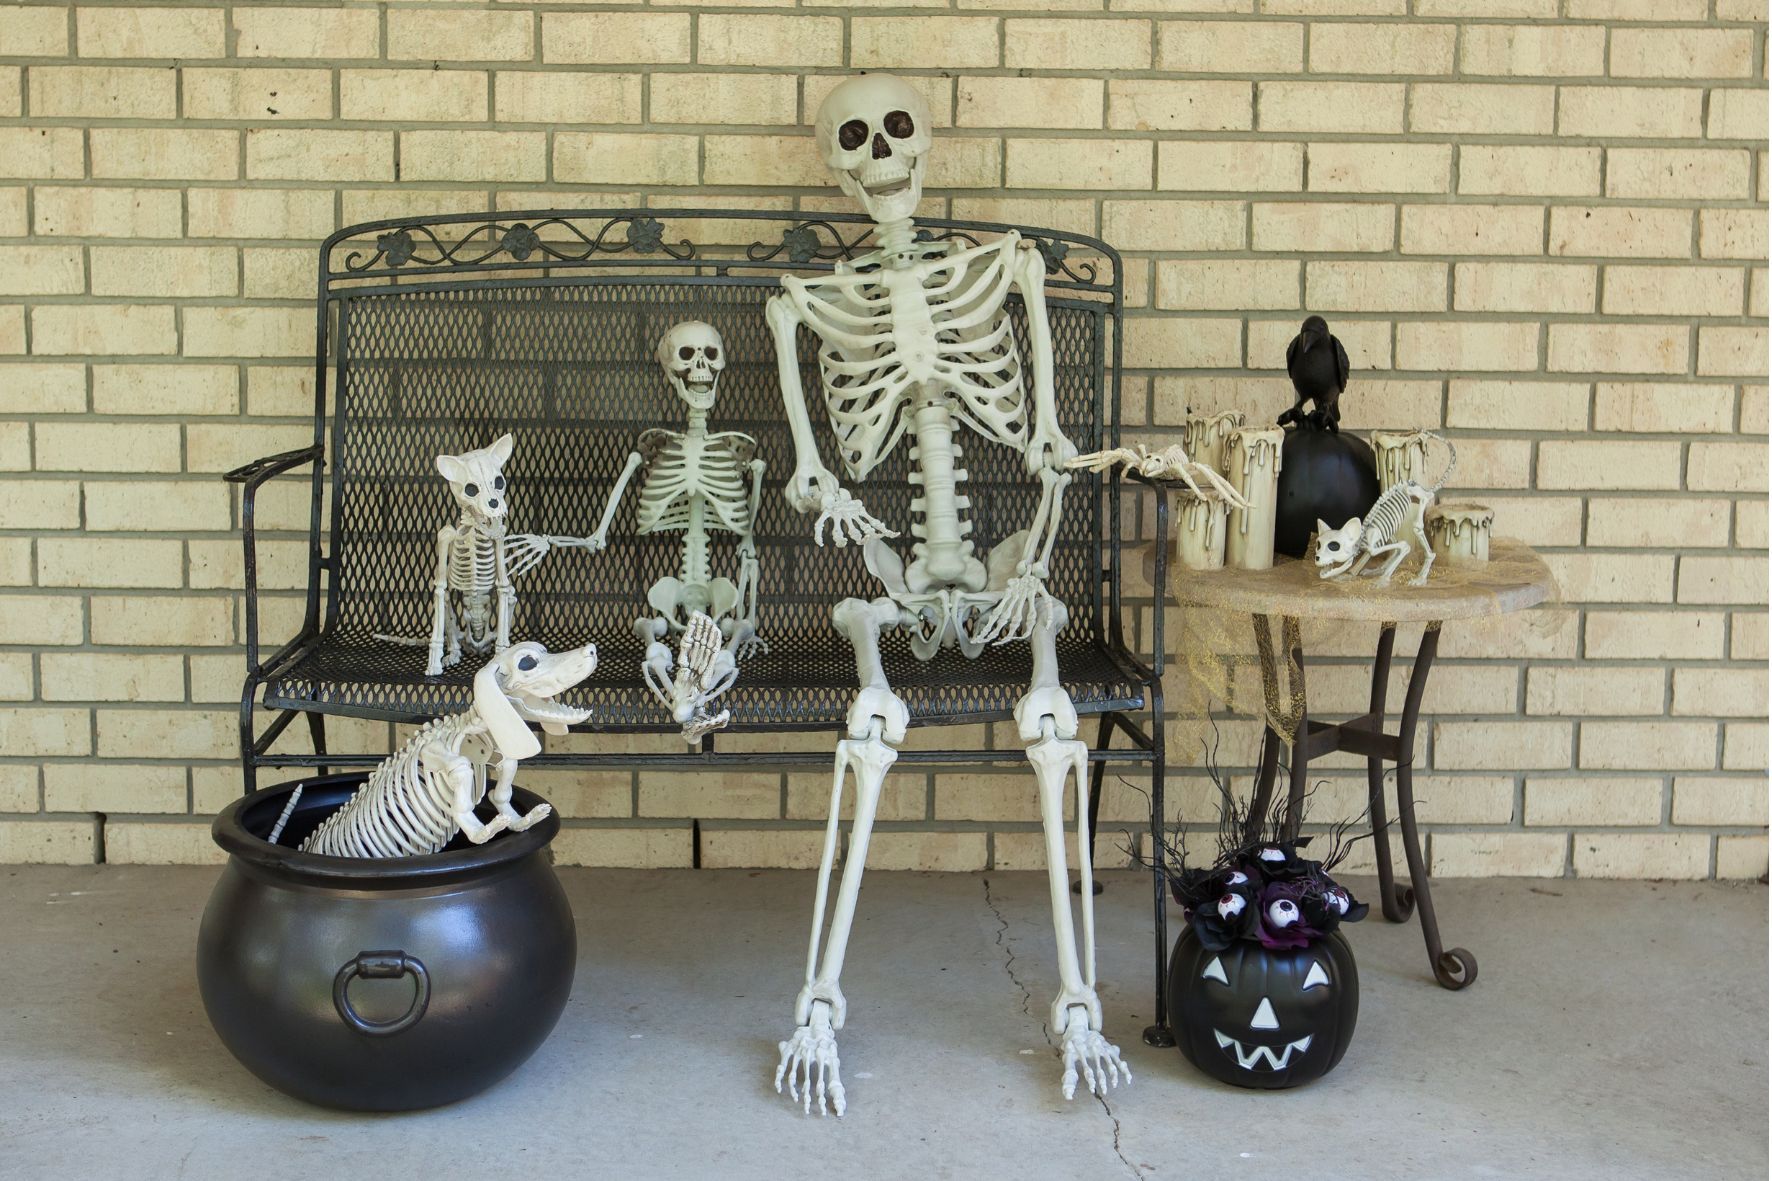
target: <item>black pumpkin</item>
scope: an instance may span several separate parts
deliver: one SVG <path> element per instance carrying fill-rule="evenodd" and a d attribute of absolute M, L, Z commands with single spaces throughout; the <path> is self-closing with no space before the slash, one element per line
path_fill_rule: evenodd
<path fill-rule="evenodd" d="M 1292 557 L 1304 557 L 1318 518 L 1337 528 L 1353 517 L 1363 518 L 1381 494 L 1375 458 L 1369 444 L 1350 432 L 1334 432 L 1307 422 L 1286 430 L 1278 479 L 1275 536 L 1275 551 Z"/>
<path fill-rule="evenodd" d="M 1171 955 L 1168 985 L 1170 1028 L 1183 1054 L 1198 1068 L 1219 1081 L 1246 1088 L 1283 1089 L 1318 1079 L 1337 1066 L 1352 1039 L 1358 1012 L 1358 977 L 1352 950 L 1340 933 L 1331 933 L 1302 948 L 1270 949 L 1251 939 L 1238 939 L 1222 952 L 1205 949 L 1191 929 L 1184 929 Z"/>

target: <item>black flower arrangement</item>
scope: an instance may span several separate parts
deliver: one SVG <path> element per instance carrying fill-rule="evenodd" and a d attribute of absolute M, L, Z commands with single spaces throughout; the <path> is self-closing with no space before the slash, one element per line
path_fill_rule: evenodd
<path fill-rule="evenodd" d="M 1278 798 L 1268 816 L 1258 816 L 1233 795 L 1208 751 L 1207 772 L 1219 795 L 1220 813 L 1215 856 L 1209 865 L 1190 864 L 1184 834 L 1178 829 L 1163 841 L 1164 874 L 1171 892 L 1200 943 L 1210 951 L 1223 951 L 1240 939 L 1254 940 L 1267 949 L 1303 948 L 1334 931 L 1341 923 L 1361 921 L 1370 909 L 1334 880 L 1329 871 L 1345 860 L 1363 834 L 1349 836 L 1362 821 L 1357 817 L 1324 834 L 1329 850 L 1320 861 L 1307 858 L 1303 851 L 1315 838 L 1308 836 L 1287 838 L 1286 799 Z"/>

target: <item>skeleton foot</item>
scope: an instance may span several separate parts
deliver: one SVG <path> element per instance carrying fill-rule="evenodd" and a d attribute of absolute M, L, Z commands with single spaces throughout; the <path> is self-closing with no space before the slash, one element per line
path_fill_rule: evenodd
<path fill-rule="evenodd" d="M 1103 1094 L 1116 1085 L 1131 1083 L 1131 1074 L 1128 1066 L 1122 1061 L 1120 1050 L 1095 1029 L 1091 1028 L 1087 1009 L 1081 1005 L 1068 1008 L 1067 1023 L 1062 1039 L 1063 1058 L 1062 1093 L 1067 1100 L 1074 1098 L 1079 1072 L 1092 1094 Z"/>
<path fill-rule="evenodd" d="M 546 818 L 552 811 L 551 805 L 544 803 L 538 805 L 526 814 L 518 814 L 514 808 L 507 804 L 500 807 L 499 818 L 503 820 L 509 831 L 516 832 L 524 831 Z"/>
<path fill-rule="evenodd" d="M 821 1116 L 831 1108 L 839 1118 L 846 1112 L 845 1091 L 840 1078 L 840 1066 L 828 1003 L 819 1000 L 813 1004 L 808 1023 L 796 1028 L 788 1040 L 777 1043 L 781 1056 L 774 1078 L 776 1092 L 781 1093 L 785 1079 L 791 1099 L 801 1103 L 805 1113 L 810 1114 L 815 1096 Z"/>
<path fill-rule="evenodd" d="M 510 822 L 502 815 L 496 816 L 490 821 L 481 825 L 471 811 L 457 815 L 456 820 L 461 831 L 472 844 L 484 844 L 494 836 L 510 827 Z"/>

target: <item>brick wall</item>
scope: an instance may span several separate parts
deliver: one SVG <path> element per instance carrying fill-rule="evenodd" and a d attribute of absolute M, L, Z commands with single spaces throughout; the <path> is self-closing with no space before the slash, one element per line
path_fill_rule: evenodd
<path fill-rule="evenodd" d="M 1330 316 L 1359 370 L 1347 403 L 1352 426 L 1443 426 L 1459 440 L 1460 491 L 1494 503 L 1501 528 L 1545 548 L 1565 588 L 1563 605 L 1489 627 L 1449 629 L 1421 743 L 1433 868 L 1439 873 L 1745 878 L 1766 869 L 1766 15 L 1764 0 L 1079 0 L 1049 6 L 982 0 L 887 8 L 746 0 L 710 6 L 405 2 L 304 4 L 0 5 L 0 699 L 0 861 L 185 861 L 211 857 L 203 818 L 237 791 L 232 705 L 241 672 L 237 506 L 216 473 L 306 437 L 312 249 L 335 226 L 389 214 L 545 205 L 684 204 L 827 208 L 833 197 L 804 127 L 833 78 L 858 67 L 913 75 L 942 122 L 928 213 L 1028 221 L 1101 234 L 1128 254 L 1128 420 L 1169 436 L 1189 406 L 1272 412 L 1290 399 L 1277 367 L 1304 308 Z M 565 860 L 622 865 L 689 865 L 697 820 L 702 865 L 811 864 L 829 776 L 742 772 L 711 788 L 705 776 L 554 773 L 531 777 L 576 823 L 558 846 Z M 1037 867 L 1036 811 L 1026 772 L 929 775 L 893 776 L 874 859 L 882 867 Z M 1360 668 L 1334 659 L 1312 673 L 1316 704 L 1364 708 Z M 1331 761 L 1321 810 L 1358 806 L 1357 763 Z M 1210 818 L 1199 775 L 1175 776 L 1178 816 Z M 1110 831 L 1137 819 L 1143 802 L 1117 782 L 1103 807 Z M 334 744 L 384 751 L 388 727 L 343 723 Z M 273 529 L 304 520 L 294 497 L 270 490 L 265 511 Z M 1246 767 L 1256 728 L 1227 726 L 1225 758 Z M 1371 638 L 1322 634 L 1312 650 L 1345 659 Z M 271 541 L 268 577 L 290 587 L 290 543 Z M 289 595 L 268 604 L 267 633 L 289 627 L 297 609 Z M 1175 750 L 1194 750 L 1197 725 L 1175 721 Z"/>

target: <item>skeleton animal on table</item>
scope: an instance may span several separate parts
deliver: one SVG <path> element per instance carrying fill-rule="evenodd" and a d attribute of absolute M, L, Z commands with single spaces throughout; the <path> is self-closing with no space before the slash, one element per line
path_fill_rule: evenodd
<path fill-rule="evenodd" d="M 708 421 L 728 359 L 720 334 L 709 324 L 689 320 L 671 327 L 660 340 L 655 356 L 667 380 L 688 411 L 685 431 L 654 428 L 642 433 L 612 491 L 597 529 L 589 540 L 595 550 L 603 548 L 611 520 L 634 472 L 644 468 L 636 514 L 637 533 L 682 532 L 678 575 L 661 577 L 648 591 L 648 603 L 657 614 L 637 617 L 633 630 L 647 647 L 641 670 L 648 687 L 681 726 L 684 739 L 691 742 L 728 722 L 728 712 L 711 713 L 711 703 L 735 683 L 740 661 L 766 646 L 757 633 L 757 563 L 754 528 L 765 463 L 756 456 L 756 440 L 740 432 L 709 433 Z M 712 575 L 709 534 L 717 530 L 737 536 L 738 581 Z M 664 638 L 678 634 L 680 646 L 675 665 Z"/>
<path fill-rule="evenodd" d="M 1196 496 L 1221 499 L 1233 508 L 1248 509 L 1249 502 L 1210 464 L 1193 461 L 1181 444 L 1173 444 L 1155 451 L 1140 443 L 1131 448 L 1116 448 L 1076 456 L 1069 461 L 1068 467 L 1100 472 L 1118 466 L 1152 480 L 1175 481 L 1182 483 Z M 1200 487 L 1202 481 L 1212 490 L 1209 494 Z"/>
<path fill-rule="evenodd" d="M 1451 442 L 1437 435 L 1425 435 L 1446 444 L 1449 460 L 1438 481 L 1429 488 L 1406 478 L 1385 491 L 1363 518 L 1354 517 L 1337 529 L 1317 519 L 1316 562 L 1323 580 L 1376 574 L 1380 583 L 1387 583 L 1412 550 L 1411 536 L 1422 554 L 1422 566 L 1410 583 L 1416 586 L 1424 585 L 1435 558 L 1425 530 L 1424 517 L 1456 467 L 1456 451 Z M 1365 568 L 1375 559 L 1384 559 L 1382 567 L 1371 572 Z"/>
<path fill-rule="evenodd" d="M 1077 739 L 1076 709 L 1059 682 L 1055 644 L 1067 613 L 1044 586 L 1075 448 L 1058 426 L 1044 256 L 1014 231 L 983 246 L 919 241 L 913 222 L 932 142 L 930 113 L 918 92 L 896 77 L 871 75 L 845 80 L 827 96 L 816 118 L 817 147 L 842 188 L 874 221 L 875 249 L 823 277 L 786 276 L 766 309 L 797 460 L 786 494 L 796 511 L 819 513 L 812 532 L 821 545 L 827 524 L 837 545 L 857 542 L 884 595 L 837 603 L 832 619 L 853 645 L 861 685 L 839 740 L 804 983 L 794 1005 L 794 1028 L 780 1050 L 774 1081 L 808 1110 L 847 1107 L 835 1037 L 848 1015 L 839 981 L 882 783 L 907 732 L 908 710 L 884 676 L 880 650 L 882 631 L 905 629 L 913 655 L 926 661 L 948 646 L 974 657 L 990 642 L 1031 641 L 1033 680 L 1013 712 L 1036 777 L 1044 830 L 1061 987 L 1049 1014 L 1062 1043 L 1062 1093 L 1073 1096 L 1080 1071 L 1092 1091 L 1131 1079 L 1118 1049 L 1106 1040 L 1095 985 L 1093 896 L 1082 891 L 1082 957 L 1074 930 L 1065 857 L 1062 801 L 1067 779 L 1075 776 L 1079 818 L 1087 816 L 1087 746 Z M 961 425 L 988 442 L 1017 450 L 1040 490 L 1031 522 L 980 559 L 971 540 L 957 431 Z M 819 401 L 848 479 L 860 482 L 910 434 L 912 542 L 907 558 L 885 541 L 897 535 L 869 513 L 822 464 L 800 373 L 795 335 L 802 326 L 817 338 Z M 836 854 L 841 796 L 851 776 L 855 785 L 854 820 L 827 943 L 819 945 Z M 1005 304 L 1013 291 L 1025 306 L 1028 348 L 1019 348 Z M 1076 855 L 1085 881 L 1091 873 L 1086 821 L 1079 820 Z"/>
<path fill-rule="evenodd" d="M 302 851 L 349 857 L 406 857 L 438 852 L 459 832 L 478 845 L 504 830 L 523 831 L 549 815 L 550 805 L 542 804 L 521 815 L 512 806 L 512 787 L 519 762 L 540 752 L 540 741 L 528 726 L 532 721 L 555 735 L 587 720 L 590 712 L 562 705 L 551 699 L 588 677 L 598 662 L 594 644 L 551 655 L 540 643 L 523 642 L 509 648 L 485 665 L 475 676 L 470 708 L 423 725 L 399 750 L 375 768 L 363 786 L 325 820 L 300 846 Z M 488 795 L 497 812 L 490 821 L 480 822 L 474 810 Z M 488 794 L 488 768 L 496 768 L 496 778 Z"/>
<path fill-rule="evenodd" d="M 465 651 L 478 655 L 503 653 L 511 646 L 510 627 L 517 600 L 513 580 L 534 568 L 553 547 L 587 545 L 585 539 L 509 533 L 507 522 L 510 500 L 504 466 L 513 452 L 513 437 L 507 433 L 485 448 L 436 457 L 436 468 L 447 482 L 458 511 L 456 522 L 439 528 L 436 538 L 431 632 L 427 638 L 377 634 L 374 639 L 427 650 L 426 675 L 435 676 L 460 662 Z"/>

